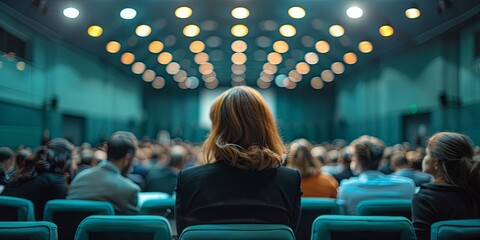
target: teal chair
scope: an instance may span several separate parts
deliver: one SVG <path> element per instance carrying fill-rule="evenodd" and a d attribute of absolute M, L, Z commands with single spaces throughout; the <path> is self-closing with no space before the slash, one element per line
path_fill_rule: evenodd
<path fill-rule="evenodd" d="M 141 214 L 162 216 L 166 218 L 169 222 L 171 227 L 172 233 L 172 235 L 176 236 L 177 234 L 175 222 L 174 212 L 175 206 L 175 198 L 169 197 L 167 198 L 161 198 L 149 199 L 145 200 L 141 206 L 140 212 Z"/>
<path fill-rule="evenodd" d="M 465 239 L 480 239 L 480 219 L 466 219 L 464 220 L 450 220 L 437 222 L 431 225 L 431 235 L 430 240 L 442 240 Z"/>
<path fill-rule="evenodd" d="M 353 239 L 358 240 L 384 239 L 393 240 L 415 240 L 416 238 L 412 223 L 404 217 L 386 216 L 362 216 L 340 215 L 324 215 L 317 218 L 314 222 L 312 228 L 312 235 L 311 240 L 349 240 Z"/>
<path fill-rule="evenodd" d="M 371 199 L 369 200 L 364 200 L 360 202 L 357 206 L 356 211 L 356 215 L 365 216 L 401 216 L 405 217 L 411 221 L 411 211 L 412 201 L 408 199 Z"/>
<path fill-rule="evenodd" d="M 74 240 L 107 240 L 111 239 L 120 240 L 171 240 L 172 238 L 169 221 L 165 218 L 160 216 L 147 216 L 143 215 L 131 216 L 122 216 L 116 215 L 112 216 L 104 215 L 99 215 L 95 216 L 90 216 L 83 220 L 79 225 Z"/>
<path fill-rule="evenodd" d="M 78 225 L 87 217 L 93 215 L 113 215 L 115 214 L 113 205 L 111 203 L 102 201 L 74 200 L 69 200 L 64 199 L 60 200 L 51 200 L 46 203 L 44 211 L 44 221 L 54 222 L 58 227 L 58 238 L 61 240 L 71 240 L 74 238 Z"/>
<path fill-rule="evenodd" d="M 5 196 L 0 196 L 0 221 L 35 221 L 34 211 L 34 207 L 33 203 L 29 200 L 21 198 Z"/>
<path fill-rule="evenodd" d="M 0 222 L 0 239 L 5 240 L 21 239 L 22 240 L 57 240 L 57 227 L 54 223 L 48 222 L 39 221 L 35 222 Z"/>
<path fill-rule="evenodd" d="M 300 218 L 296 233 L 296 240 L 309 240 L 311 237 L 311 228 L 314 221 L 317 217 L 322 215 L 329 214 L 340 214 L 340 209 L 337 204 L 335 199 L 325 198 L 301 198 L 301 211 Z"/>
<path fill-rule="evenodd" d="M 190 226 L 184 229 L 179 238 L 179 240 L 296 240 L 293 231 L 288 226 L 276 224 L 207 224 L 205 225 L 198 225 Z"/>

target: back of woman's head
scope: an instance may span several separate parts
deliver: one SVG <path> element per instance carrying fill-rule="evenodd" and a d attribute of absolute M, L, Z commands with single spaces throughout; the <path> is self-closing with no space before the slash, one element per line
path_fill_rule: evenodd
<path fill-rule="evenodd" d="M 33 155 L 35 158 L 35 167 L 38 172 L 48 172 L 64 174 L 64 167 L 67 162 L 72 159 L 72 153 L 75 146 L 67 140 L 63 138 L 55 138 L 48 142 L 45 147 L 38 148 Z"/>
<path fill-rule="evenodd" d="M 306 177 L 320 172 L 321 165 L 320 165 L 319 161 L 315 160 L 311 154 L 310 150 L 307 146 L 297 143 L 291 144 L 288 160 L 288 167 L 290 167 L 299 170 L 302 177 Z"/>
<path fill-rule="evenodd" d="M 29 151 L 25 150 L 21 150 L 16 152 L 15 166 L 16 168 L 10 179 L 8 183 L 10 185 L 14 185 L 35 177 L 37 174 L 35 170 L 35 159 Z"/>
<path fill-rule="evenodd" d="M 206 162 L 213 162 L 221 160 L 229 162 L 232 166 L 244 170 L 261 170 L 272 167 L 277 167 L 281 165 L 285 148 L 279 134 L 272 114 L 266 103 L 260 93 L 252 88 L 245 86 L 231 88 L 219 96 L 212 105 L 210 112 L 210 116 L 212 123 L 212 127 L 211 132 L 204 144 L 204 151 Z"/>

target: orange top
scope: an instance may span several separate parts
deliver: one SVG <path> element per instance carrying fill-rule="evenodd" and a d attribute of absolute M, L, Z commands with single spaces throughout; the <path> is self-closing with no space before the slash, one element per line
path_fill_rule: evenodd
<path fill-rule="evenodd" d="M 328 174 L 321 173 L 319 174 L 315 174 L 305 177 L 301 178 L 301 187 L 303 191 L 302 197 L 317 197 L 336 198 L 337 194 L 338 183 L 334 177 Z"/>

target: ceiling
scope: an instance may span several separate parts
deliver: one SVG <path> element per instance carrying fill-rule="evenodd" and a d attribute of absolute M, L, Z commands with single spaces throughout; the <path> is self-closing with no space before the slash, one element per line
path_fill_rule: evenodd
<path fill-rule="evenodd" d="M 219 86 L 229 86 L 236 83 L 233 78 L 241 84 L 257 86 L 259 78 L 263 79 L 261 86 L 297 88 L 311 87 L 311 79 L 320 76 L 316 81 L 322 80 L 322 71 L 331 70 L 333 62 L 341 62 L 345 69 L 343 73 L 333 74 L 336 80 L 356 68 L 398 48 L 433 37 L 451 27 L 468 14 L 479 19 L 480 0 L 419 0 L 415 1 L 401 0 L 359 0 L 355 1 L 323 0 L 141 0 L 0 0 L 5 4 L 22 14 L 46 27 L 65 41 L 100 58 L 141 81 L 144 75 L 132 73 L 132 65 L 121 63 L 120 58 L 125 51 L 135 54 L 135 62 L 141 62 L 157 76 L 162 76 L 166 83 L 164 89 L 173 88 L 205 88 L 216 84 L 204 82 L 217 79 Z M 154 40 L 161 41 L 164 45 L 162 52 L 169 52 L 187 76 L 175 76 L 166 72 L 166 66 L 157 61 L 158 53 L 150 53 L 147 46 Z M 194 61 L 196 55 L 189 50 L 190 43 L 197 40 L 204 42 L 206 46 L 203 52 L 207 53 L 214 72 L 204 75 L 199 72 L 200 65 Z M 237 40 L 241 40 L 247 43 L 245 71 L 242 75 L 240 66 L 237 75 L 232 75 L 232 54 L 231 43 Z M 282 62 L 276 65 L 276 70 L 267 68 L 266 74 L 262 72 L 268 54 L 274 51 L 271 44 L 281 39 L 288 43 L 290 50 L 281 54 Z M 311 52 L 318 56 L 318 63 L 311 61 L 309 73 L 301 74 L 301 80 L 294 83 L 299 74 L 289 73 L 296 68 L 296 64 L 305 61 L 305 54 Z M 246 19 L 234 19 L 231 14 L 232 9 L 240 6 L 249 9 L 250 13 Z M 231 32 L 231 27 L 237 24 L 245 24 L 248 28 L 248 34 L 243 37 L 234 37 Z M 288 9 L 294 6 L 305 8 L 306 16 L 300 19 L 294 19 L 287 14 Z M 351 19 L 345 13 L 348 8 L 354 5 L 361 7 L 364 13 L 361 18 Z M 182 6 L 189 6 L 194 13 L 188 18 L 182 19 L 175 17 L 175 10 Z M 185 26 L 193 23 L 200 27 L 200 33 L 194 37 L 187 37 L 182 32 Z M 284 37 L 279 32 L 279 27 L 285 24 L 292 24 L 296 29 L 296 34 L 292 37 Z M 405 11 L 415 3 L 421 12 L 420 18 L 410 19 L 405 16 Z M 135 9 L 137 13 L 136 17 L 130 20 L 121 19 L 119 12 L 126 7 Z M 330 36 L 329 27 L 339 23 L 345 29 L 345 34 L 340 37 Z M 135 29 L 142 24 L 151 26 L 151 34 L 146 37 L 136 36 Z M 379 34 L 379 27 L 386 24 L 391 25 L 394 29 L 394 36 L 384 37 Z M 359 42 L 367 40 L 373 44 L 373 52 L 363 54 L 358 48 Z M 65 8 L 74 6 L 80 13 L 76 19 L 66 18 L 62 13 Z M 103 33 L 98 37 L 92 37 L 87 34 L 87 30 L 92 24 L 103 27 Z M 106 52 L 106 44 L 111 41 L 116 41 L 122 45 L 118 53 Z M 326 41 L 331 49 L 326 53 L 319 53 L 315 47 L 315 43 L 322 40 Z M 345 64 L 343 55 L 352 51 L 358 58 L 356 64 Z M 145 82 L 145 86 L 151 88 L 152 82 Z M 282 73 L 293 78 L 284 79 Z M 174 65 L 171 73 L 176 72 Z M 265 83 L 273 79 L 270 84 Z"/>

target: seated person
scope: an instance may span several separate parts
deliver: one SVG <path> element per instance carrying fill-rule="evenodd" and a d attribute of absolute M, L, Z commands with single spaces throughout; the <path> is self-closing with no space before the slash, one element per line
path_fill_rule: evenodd
<path fill-rule="evenodd" d="M 6 147 L 1 147 L 0 150 L 0 185 L 4 187 L 5 184 L 9 179 L 15 167 L 15 153 L 10 148 Z"/>
<path fill-rule="evenodd" d="M 146 182 L 146 192 L 164 192 L 173 195 L 176 187 L 177 181 L 178 172 L 185 167 L 186 163 L 186 159 L 187 153 L 186 149 L 180 145 L 176 145 L 171 147 L 170 152 L 170 158 L 169 162 L 167 166 L 159 167 L 155 167 L 150 170 L 147 175 Z"/>
<path fill-rule="evenodd" d="M 401 176 L 409 178 L 413 180 L 416 186 L 420 186 L 420 185 L 425 183 L 429 183 L 433 181 L 433 176 L 430 174 L 417 171 L 411 168 L 407 159 L 404 151 L 397 151 L 392 155 L 390 164 L 393 170 L 396 171 L 391 175 Z"/>

